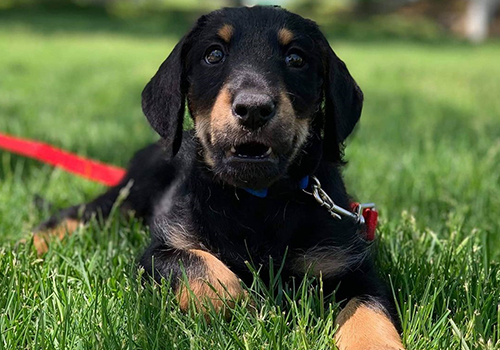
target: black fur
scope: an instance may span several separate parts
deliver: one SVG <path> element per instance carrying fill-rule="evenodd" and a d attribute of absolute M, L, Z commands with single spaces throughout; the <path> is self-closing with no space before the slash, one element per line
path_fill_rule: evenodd
<path fill-rule="evenodd" d="M 327 49 L 326 73 L 327 83 L 326 82 L 325 114 L 331 118 L 326 118 L 325 126 L 324 149 L 324 158 L 328 160 L 334 161 L 338 160 L 339 146 L 349 135 L 353 130 L 361 115 L 363 98 L 363 93 L 351 76 L 347 69 L 345 63 L 340 60 L 330 47 L 326 41 L 323 46 Z"/>
<path fill-rule="evenodd" d="M 154 129 L 163 139 L 167 141 L 167 147 L 171 152 L 172 156 L 175 156 L 180 147 L 184 114 L 185 96 L 185 83 L 184 70 L 182 64 L 184 38 L 175 47 L 167 59 L 163 62 L 158 71 L 144 89 L 142 95 L 142 105 L 143 111 L 149 122 Z"/>
<path fill-rule="evenodd" d="M 93 215 L 107 216 L 122 187 L 132 179 L 134 183 L 123 205 L 145 219 L 150 225 L 152 241 L 140 261 L 141 265 L 158 280 L 171 277 L 174 284 L 180 275 L 179 259 L 186 269 L 200 269 L 201 261 L 189 253 L 189 249 L 202 249 L 216 256 L 245 282 L 250 282 L 252 277 L 244 261 L 250 261 L 268 271 L 270 255 L 276 264 L 280 264 L 287 254 L 283 272 L 284 277 L 303 277 L 305 269 L 299 267 L 305 253 L 317 253 L 331 263 L 333 273 L 323 275 L 325 290 L 328 294 L 338 287 L 337 300 L 348 300 L 354 297 L 378 300 L 392 316 L 393 321 L 397 323 L 390 300 L 378 279 L 367 251 L 370 245 L 363 237 L 363 228 L 349 219 L 336 220 L 310 196 L 298 188 L 298 180 L 307 175 L 318 176 L 323 188 L 338 205 L 349 209 L 349 200 L 340 171 L 342 164 L 342 144 L 353 129 L 361 114 L 363 95 L 344 64 L 332 50 L 315 23 L 279 8 L 267 7 L 221 9 L 201 17 L 194 28 L 177 45 L 144 90 L 142 107 L 146 116 L 163 141 L 138 152 L 132 161 L 126 178 L 117 186 L 84 207 L 82 220 L 87 220 Z M 291 126 L 303 119 L 307 124 L 309 136 L 303 144 L 298 144 L 297 137 L 291 130 L 279 128 L 280 118 L 254 132 L 237 128 L 226 133 L 201 135 L 193 131 L 181 133 L 185 102 L 196 125 L 209 115 L 220 92 L 225 87 L 232 98 L 243 90 L 260 91 L 272 96 L 278 105 L 284 102 L 278 98 L 283 91 L 290 98 L 295 116 Z M 227 155 L 230 145 L 254 140 L 270 145 L 275 153 L 273 162 L 247 162 Z M 223 63 L 211 66 L 203 60 L 206 50 L 214 45 L 223 49 L 226 55 Z M 302 68 L 290 68 L 284 62 L 291 49 L 304 56 L 306 63 Z M 280 46 L 276 34 L 280 28 L 287 28 L 295 34 L 292 43 L 284 47 Z M 217 31 L 225 24 L 233 25 L 234 31 L 229 45 L 217 37 Z M 44 227 L 51 227 L 63 217 L 77 217 L 77 206 L 48 221 Z M 245 187 L 257 189 L 268 186 L 270 194 L 265 198 L 259 198 L 245 191 Z"/>

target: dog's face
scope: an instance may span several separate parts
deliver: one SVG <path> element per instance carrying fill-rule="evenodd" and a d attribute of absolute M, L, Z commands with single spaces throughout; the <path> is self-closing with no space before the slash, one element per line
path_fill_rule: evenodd
<path fill-rule="evenodd" d="M 291 164 L 307 156 L 307 146 L 317 139 L 325 145 L 324 158 L 332 160 L 340 159 L 339 145 L 351 131 L 361 112 L 362 94 L 343 64 L 330 49 L 326 40 L 313 22 L 279 8 L 267 7 L 220 9 L 200 18 L 191 32 L 182 39 L 143 92 L 143 109 L 151 124 L 170 144 L 174 156 L 179 147 L 185 100 L 194 120 L 196 134 L 203 148 L 203 159 L 220 180 L 236 186 L 259 189 L 267 187 L 286 174 Z"/>
<path fill-rule="evenodd" d="M 204 147 L 206 161 L 223 180 L 237 186 L 263 188 L 283 175 L 308 138 L 312 117 L 320 108 L 322 97 L 322 76 L 321 53 L 315 49 L 314 39 L 301 33 L 306 29 L 300 27 L 301 23 L 293 23 L 288 16 L 284 16 L 278 21 L 266 11 L 256 11 L 252 9 L 240 9 L 227 12 L 227 16 L 212 16 L 208 18 L 187 55 L 189 91 L 188 96 L 189 109 L 195 121 L 196 133 Z"/>

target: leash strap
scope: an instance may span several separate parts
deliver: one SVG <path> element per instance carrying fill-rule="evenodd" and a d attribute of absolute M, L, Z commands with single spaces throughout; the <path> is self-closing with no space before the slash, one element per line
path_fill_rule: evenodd
<path fill-rule="evenodd" d="M 326 192 L 322 189 L 321 184 L 317 177 L 313 176 L 306 176 L 299 181 L 299 188 L 305 193 L 312 196 L 321 206 L 326 208 L 332 217 L 338 220 L 341 220 L 346 217 L 360 224 L 365 226 L 365 238 L 369 241 L 373 241 L 375 238 L 375 233 L 378 220 L 378 214 L 373 203 L 366 203 L 362 204 L 355 202 L 351 203 L 350 210 L 345 209 L 337 205 Z M 244 190 L 253 195 L 260 198 L 266 198 L 268 194 L 268 189 L 266 188 L 257 190 L 248 188 L 243 188 Z M 311 192 L 307 191 L 310 183 Z"/>
<path fill-rule="evenodd" d="M 111 186 L 118 184 L 124 176 L 126 171 L 122 168 L 109 165 L 70 153 L 41 142 L 34 141 L 15 137 L 0 133 L 0 149 L 4 149 L 13 153 L 24 156 L 55 166 L 59 167 L 69 172 L 83 177 L 87 179 Z M 314 176 L 307 176 L 299 181 L 299 188 L 306 193 L 314 197 L 319 204 L 327 209 L 332 216 L 337 219 L 341 219 L 347 217 L 366 226 L 366 239 L 371 241 L 375 239 L 375 234 L 378 218 L 378 214 L 373 203 L 364 204 L 356 203 L 351 203 L 351 212 L 345 209 L 336 205 L 321 187 L 319 180 Z M 265 198 L 268 193 L 268 189 L 256 190 L 245 188 L 246 191 L 260 198 Z M 312 193 L 305 190 L 309 185 L 312 179 Z"/>
<path fill-rule="evenodd" d="M 44 143 L 15 137 L 0 133 L 0 148 L 4 149 L 13 153 L 35 159 L 48 164 L 59 167 L 69 172 L 83 177 L 87 179 L 111 186 L 118 184 L 125 174 L 125 169 L 109 165 L 73 154 L 54 147 Z"/>

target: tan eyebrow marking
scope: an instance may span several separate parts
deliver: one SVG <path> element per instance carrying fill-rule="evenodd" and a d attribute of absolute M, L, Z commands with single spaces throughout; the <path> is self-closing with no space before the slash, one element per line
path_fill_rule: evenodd
<path fill-rule="evenodd" d="M 278 40 L 281 45 L 287 45 L 293 40 L 294 36 L 294 35 L 290 30 L 286 28 L 283 28 L 278 31 Z"/>
<path fill-rule="evenodd" d="M 218 36 L 226 42 L 229 43 L 234 32 L 234 28 L 232 25 L 228 24 L 224 24 L 218 31 Z"/>

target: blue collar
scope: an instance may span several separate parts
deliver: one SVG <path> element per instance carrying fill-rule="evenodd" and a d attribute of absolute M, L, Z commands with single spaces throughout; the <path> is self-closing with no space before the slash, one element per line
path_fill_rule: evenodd
<path fill-rule="evenodd" d="M 268 188 L 261 189 L 255 190 L 257 189 L 243 188 L 244 190 L 253 195 L 260 198 L 266 198 L 268 194 Z M 309 183 L 309 176 L 306 176 L 300 180 L 299 183 L 299 189 L 304 190 L 302 189 L 306 189 Z"/>

